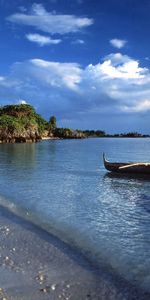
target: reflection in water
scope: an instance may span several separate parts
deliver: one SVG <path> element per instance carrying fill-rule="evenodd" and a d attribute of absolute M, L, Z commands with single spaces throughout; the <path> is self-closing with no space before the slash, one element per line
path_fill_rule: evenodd
<path fill-rule="evenodd" d="M 147 174 L 138 174 L 122 173 L 117 173 L 107 172 L 105 175 L 105 177 L 112 178 L 118 179 L 116 178 L 130 180 L 132 179 L 142 181 L 149 181 L 150 183 L 150 176 L 149 174 L 145 175 Z"/>
<path fill-rule="evenodd" d="M 3 164 L 8 165 L 13 165 L 20 168 L 25 166 L 25 165 L 30 168 L 32 168 L 35 162 L 36 148 L 36 147 L 35 143 L 24 143 L 20 144 L 2 144 L 1 147 L 0 158 L 2 162 L 3 160 Z"/>
<path fill-rule="evenodd" d="M 122 174 L 108 173 L 106 174 L 105 174 L 104 178 L 112 180 L 109 182 L 112 184 L 112 188 L 115 188 L 116 182 L 117 182 L 122 185 L 126 185 L 126 192 L 128 192 L 128 187 L 130 187 L 132 183 L 132 188 L 133 186 L 133 185 L 137 187 L 136 192 L 134 195 L 134 197 L 136 205 L 138 205 L 142 208 L 146 210 L 146 212 L 150 212 L 150 195 L 145 193 L 145 188 L 147 187 L 148 189 L 150 181 L 150 177 L 149 175 L 137 174 Z M 131 199 L 133 200 L 133 194 Z M 135 193 L 135 188 L 134 191 Z M 144 188 L 143 186 L 144 184 Z"/>
<path fill-rule="evenodd" d="M 138 204 L 144 209 L 145 209 L 147 213 L 150 213 L 150 196 L 145 194 L 142 194 L 141 196 L 143 201 L 142 202 L 140 197 L 140 199 L 137 199 Z"/>

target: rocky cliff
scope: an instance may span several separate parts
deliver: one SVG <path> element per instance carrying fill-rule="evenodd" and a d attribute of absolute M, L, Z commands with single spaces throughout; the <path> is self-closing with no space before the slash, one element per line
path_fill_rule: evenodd
<path fill-rule="evenodd" d="M 10 143 L 21 142 L 35 142 L 40 140 L 44 131 L 46 122 L 42 117 L 37 114 L 32 106 L 25 104 L 21 104 L 19 105 L 8 105 L 0 108 L 0 142 L 3 143 L 7 143 L 12 142 Z"/>

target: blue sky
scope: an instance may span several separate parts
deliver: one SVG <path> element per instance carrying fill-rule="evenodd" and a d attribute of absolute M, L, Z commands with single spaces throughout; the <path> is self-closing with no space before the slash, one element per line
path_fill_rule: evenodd
<path fill-rule="evenodd" d="M 149 119 L 150 115 L 150 44 L 149 40 L 150 18 L 150 0 L 122 0 L 47 0 L 43 1 L 19 0 L 8 1 L 0 0 L 0 33 L 1 37 L 0 50 L 1 55 L 0 60 L 1 64 L 0 73 L 0 104 L 2 105 L 22 102 L 34 105 L 38 112 L 48 119 L 50 115 L 56 115 L 59 126 L 87 129 L 100 129 L 110 132 L 117 132 L 138 131 L 144 133 L 150 133 Z"/>

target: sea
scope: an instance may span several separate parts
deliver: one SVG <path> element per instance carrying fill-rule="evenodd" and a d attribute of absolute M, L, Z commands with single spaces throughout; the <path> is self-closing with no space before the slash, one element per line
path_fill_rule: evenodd
<path fill-rule="evenodd" d="M 142 176 L 114 175 L 105 170 L 102 157 L 103 151 L 109 161 L 125 162 L 150 161 L 150 138 L 90 138 L 79 140 L 51 140 L 28 144 L 0 144 L 0 205 L 4 206 L 15 213 L 27 219 L 51 233 L 55 235 L 75 249 L 77 249 L 94 264 L 101 268 L 102 266 L 107 270 L 113 272 L 136 286 L 142 290 L 150 292 L 150 178 Z"/>

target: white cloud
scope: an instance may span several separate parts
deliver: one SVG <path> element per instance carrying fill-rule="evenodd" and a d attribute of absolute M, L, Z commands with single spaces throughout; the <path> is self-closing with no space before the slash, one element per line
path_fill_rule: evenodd
<path fill-rule="evenodd" d="M 124 106 L 122 107 L 122 111 L 132 113 L 145 112 L 150 110 L 150 99 L 148 100 L 142 100 L 142 102 L 139 102 L 138 104 L 138 102 L 131 106 Z"/>
<path fill-rule="evenodd" d="M 128 62 L 132 60 L 129 56 L 125 55 L 123 55 L 120 53 L 112 53 L 104 57 L 103 61 L 110 60 L 113 65 L 116 66 L 120 64 L 123 64 Z"/>
<path fill-rule="evenodd" d="M 29 62 L 33 65 L 31 66 L 37 69 L 37 73 L 36 79 L 37 77 L 41 80 L 40 81 L 44 80 L 49 86 L 62 87 L 66 87 L 72 90 L 77 90 L 79 84 L 81 79 L 81 70 L 78 64 L 74 63 L 63 63 L 46 61 L 41 59 L 33 59 Z M 40 69 L 42 73 L 37 74 L 39 73 L 38 72 Z"/>
<path fill-rule="evenodd" d="M 143 100 L 140 102 L 138 102 L 133 105 L 135 106 L 128 106 L 126 105 L 121 107 L 121 109 L 123 112 L 132 113 L 145 112 L 150 110 L 150 100 Z"/>
<path fill-rule="evenodd" d="M 73 40 L 72 44 L 81 44 L 81 45 L 85 44 L 84 40 L 80 39 L 78 39 L 74 41 Z"/>
<path fill-rule="evenodd" d="M 18 103 L 21 104 L 27 104 L 27 101 L 22 99 L 19 99 Z"/>
<path fill-rule="evenodd" d="M 14 88 L 18 86 L 19 86 L 20 81 L 19 78 L 17 80 L 15 76 L 13 77 L 12 78 L 10 74 L 9 76 L 5 76 L 4 78 L 4 76 L 0 76 L 0 88 L 4 87 L 5 88 Z"/>
<path fill-rule="evenodd" d="M 29 41 L 34 42 L 40 45 L 41 46 L 54 44 L 55 45 L 60 43 L 61 41 L 61 39 L 52 39 L 51 37 L 45 36 L 39 34 L 35 34 L 29 33 L 30 34 L 26 34 L 26 37 Z"/>
<path fill-rule="evenodd" d="M 93 19 L 92 19 L 85 17 L 78 17 L 74 15 L 57 14 L 52 12 L 47 12 L 45 9 L 42 4 L 34 4 L 32 7 L 31 11 L 28 13 L 21 13 L 23 12 L 16 13 L 8 17 L 7 20 L 13 23 L 27 25 L 27 26 L 31 26 L 39 30 L 52 34 L 65 34 L 73 32 L 76 32 L 84 28 L 93 24 Z"/>
<path fill-rule="evenodd" d="M 0 77 L 0 82 L 3 82 L 5 79 L 5 77 L 1 76 Z"/>
<path fill-rule="evenodd" d="M 84 88 L 83 94 L 86 90 L 89 98 L 92 99 L 91 102 L 95 99 L 96 103 L 95 111 L 99 109 L 105 111 L 109 109 L 116 111 L 137 113 L 144 112 L 148 111 L 150 102 L 144 99 L 150 99 L 150 70 L 146 68 L 141 68 L 138 62 L 127 56 L 124 56 L 118 53 L 119 54 L 111 54 L 106 57 L 103 63 L 99 63 L 96 65 L 92 65 L 87 66 L 84 72 L 84 76 L 82 78 L 83 81 L 82 88 Z"/>
<path fill-rule="evenodd" d="M 139 67 L 139 62 L 135 60 L 132 59 L 126 55 L 123 55 L 119 53 L 115 53 L 117 54 L 111 54 L 105 57 L 104 61 L 102 64 L 100 63 L 94 66 L 92 64 L 88 66 L 89 71 L 94 74 L 92 75 L 98 77 L 99 76 L 101 80 L 116 79 L 127 79 L 125 80 L 134 79 L 141 79 L 145 78 L 145 75 L 148 71 L 148 69 Z"/>
<path fill-rule="evenodd" d="M 111 38 L 110 43 L 113 47 L 115 47 L 119 49 L 123 48 L 127 42 L 128 41 L 120 39 L 114 38 L 116 39 L 112 39 Z"/>
<path fill-rule="evenodd" d="M 6 77 L 0 76 L 0 99 L 17 98 L 29 99 L 31 104 L 35 105 L 39 104 L 46 111 L 48 109 L 52 111 L 61 112 L 66 117 L 71 115 L 76 115 L 81 116 L 82 113 L 95 114 L 115 113 L 124 114 L 126 113 L 139 114 L 150 110 L 150 70 L 146 68 L 142 68 L 137 61 L 127 56 L 126 57 L 119 53 L 107 55 L 102 62 L 95 65 L 91 64 L 84 68 L 76 63 L 64 63 L 42 60 L 44 59 L 33 59 L 23 62 L 14 64 L 11 69 L 11 73 Z"/>
<path fill-rule="evenodd" d="M 142 78 L 144 77 L 143 72 L 145 71 L 141 68 L 139 68 L 139 63 L 136 61 L 131 61 L 124 63 L 124 64 L 117 67 L 113 66 L 111 60 L 108 60 L 103 63 L 104 64 L 99 65 L 99 68 L 101 72 L 104 76 L 105 78 L 109 78 L 107 77 L 114 79 L 114 78 L 131 79 L 135 79 Z"/>

